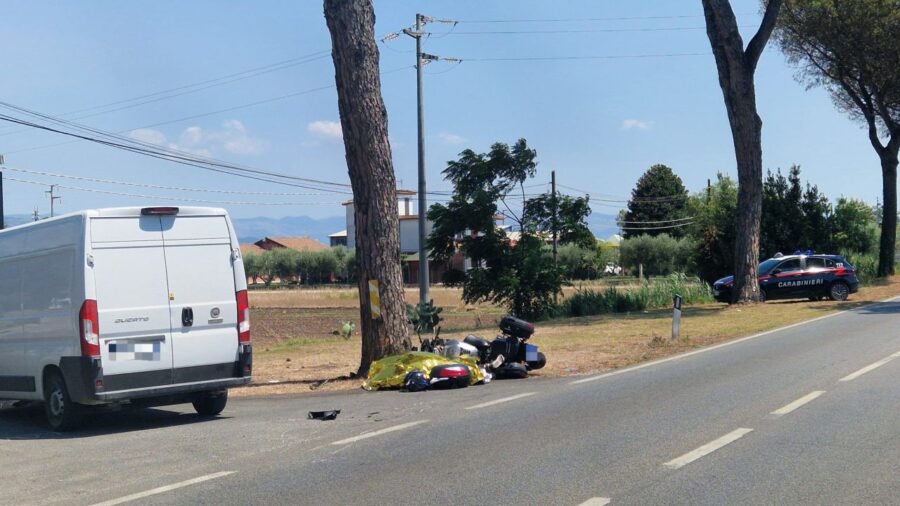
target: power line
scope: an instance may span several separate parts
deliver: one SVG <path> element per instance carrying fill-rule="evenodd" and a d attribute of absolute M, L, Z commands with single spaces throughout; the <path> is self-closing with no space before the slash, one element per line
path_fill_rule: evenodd
<path fill-rule="evenodd" d="M 625 198 L 603 198 L 595 197 L 595 195 L 605 195 L 598 192 L 594 192 L 560 184 L 558 186 L 587 195 L 594 201 L 616 203 L 631 203 L 629 202 L 643 203 L 666 202 L 682 200 L 686 200 L 688 198 L 683 195 L 676 195 L 653 197 L 640 197 L 627 199 Z"/>
<path fill-rule="evenodd" d="M 631 225 L 638 224 L 661 224 L 666 223 L 673 224 L 679 222 L 694 220 L 696 217 L 688 217 L 684 218 L 672 219 L 667 220 L 649 221 L 638 221 L 616 220 L 616 223 L 621 224 Z"/>
<path fill-rule="evenodd" d="M 103 138 L 66 131 L 6 115 L 0 114 L 0 120 L 6 121 L 66 135 L 71 137 L 154 157 L 219 172 L 248 177 L 247 173 L 258 175 L 254 179 L 264 176 L 300 181 L 314 184 L 335 186 L 347 188 L 349 184 L 305 178 L 243 166 L 210 158 L 200 157 L 186 152 L 168 148 L 115 134 L 51 116 L 6 103 L 0 102 L 0 106 L 27 114 L 54 123 L 97 135 Z M 327 191 L 338 193 L 350 193 L 346 191 L 299 185 L 293 185 L 309 189 Z M 283 183 L 272 179 L 260 179 L 270 182 Z"/>
<path fill-rule="evenodd" d="M 279 101 L 328 89 L 333 89 L 335 85 L 331 84 L 288 94 L 248 103 L 223 109 L 182 117 L 175 119 L 154 123 L 116 132 L 115 133 L 120 134 L 140 129 L 157 127 L 220 114 L 257 106 Z M 78 140 L 37 146 L 4 152 L 6 155 L 11 154 L 31 151 L 69 144 Z M 413 67 L 410 66 L 404 66 L 381 72 L 382 76 L 390 74 Z"/>
<path fill-rule="evenodd" d="M 80 113 L 101 110 L 95 113 L 76 116 L 70 119 L 78 120 L 97 116 L 128 109 L 177 97 L 251 78 L 292 67 L 329 57 L 328 50 L 315 53 L 236 73 L 225 76 L 135 97 L 59 114 L 61 117 L 74 115 Z M 21 129 L 8 132 L 0 133 L 0 136 L 11 135 L 25 130 Z M 121 105 L 112 109 L 106 108 Z"/>
<path fill-rule="evenodd" d="M 668 15 L 666 16 L 631 16 L 609 17 L 589 17 L 567 18 L 536 18 L 514 19 L 460 20 L 458 23 L 475 24 L 514 23 L 541 23 L 564 22 L 581 22 L 614 21 L 648 20 L 675 19 L 703 18 L 703 15 Z M 739 16 L 756 14 L 754 13 L 740 13 Z"/>
<path fill-rule="evenodd" d="M 651 227 L 620 227 L 621 230 L 631 230 L 635 231 L 648 230 L 660 230 L 676 228 L 692 225 L 695 222 L 691 221 L 693 222 L 688 222 L 680 224 L 667 226 Z"/>
<path fill-rule="evenodd" d="M 50 186 L 53 188 L 62 188 L 70 190 L 136 198 L 185 202 L 195 203 L 225 205 L 245 205 L 268 206 L 302 206 L 325 205 L 333 206 L 340 203 L 328 202 L 269 202 L 228 201 L 206 200 L 200 199 L 141 194 L 121 192 L 99 189 L 55 184 L 51 185 L 37 181 L 6 177 L 5 180 L 42 186 Z M 60 197 L 52 197 L 57 199 Z"/>
<path fill-rule="evenodd" d="M 4 166 L 0 166 L 0 171 L 13 171 L 22 173 L 47 177 L 60 178 L 82 181 L 106 184 L 112 184 L 144 188 L 178 191 L 210 193 L 244 195 L 287 196 L 314 196 L 331 195 L 334 193 L 328 192 L 311 192 L 303 193 L 281 192 L 268 192 L 250 191 L 230 190 L 203 188 L 193 188 L 179 187 L 123 181 L 113 180 L 40 171 Z"/>
<path fill-rule="evenodd" d="M 651 54 L 619 55 L 599 55 L 593 56 L 583 55 L 561 56 L 535 57 L 496 57 L 474 58 L 458 58 L 463 61 L 474 62 L 505 62 L 532 61 L 556 61 L 579 60 L 607 60 L 630 59 L 643 59 L 658 58 L 681 57 L 709 56 L 713 53 L 707 52 L 701 53 L 673 53 Z"/>
<path fill-rule="evenodd" d="M 464 35 L 512 35 L 535 34 L 569 34 L 592 33 L 616 33 L 639 32 L 662 32 L 685 31 L 693 31 L 706 30 L 705 26 L 701 27 L 665 27 L 653 28 L 649 27 L 631 28 L 603 28 L 569 29 L 535 30 L 496 30 L 474 31 L 461 31 L 449 32 L 444 36 L 451 35 L 455 36 Z M 746 27 L 750 25 L 739 26 Z"/>

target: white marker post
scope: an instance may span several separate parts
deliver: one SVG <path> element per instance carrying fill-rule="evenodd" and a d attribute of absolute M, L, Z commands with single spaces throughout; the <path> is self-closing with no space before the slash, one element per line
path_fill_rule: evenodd
<path fill-rule="evenodd" d="M 680 326 L 681 312 L 682 298 L 680 295 L 676 294 L 673 299 L 674 307 L 673 314 L 672 331 L 672 335 L 671 339 L 675 340 L 679 337 L 680 333 Z"/>

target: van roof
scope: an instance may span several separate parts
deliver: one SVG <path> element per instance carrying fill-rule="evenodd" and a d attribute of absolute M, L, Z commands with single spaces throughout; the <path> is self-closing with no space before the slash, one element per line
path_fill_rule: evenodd
<path fill-rule="evenodd" d="M 156 207 L 178 207 L 177 215 L 206 216 L 217 216 L 227 214 L 226 210 L 221 208 L 204 207 L 184 206 L 162 205 L 164 206 L 149 206 L 108 208 L 92 209 L 72 214 L 87 214 L 88 216 L 107 217 L 124 217 L 141 216 L 142 209 Z"/>
<path fill-rule="evenodd" d="M 141 210 L 148 207 L 175 207 L 170 205 L 168 206 L 144 206 L 89 209 L 68 213 L 50 218 L 43 219 L 35 222 L 29 222 L 0 230 L 0 233 L 32 226 L 38 224 L 48 223 L 78 216 L 95 217 L 137 217 L 141 216 Z M 187 206 L 178 206 L 178 211 L 177 215 L 186 216 L 223 216 L 227 214 L 226 210 L 222 208 Z"/>

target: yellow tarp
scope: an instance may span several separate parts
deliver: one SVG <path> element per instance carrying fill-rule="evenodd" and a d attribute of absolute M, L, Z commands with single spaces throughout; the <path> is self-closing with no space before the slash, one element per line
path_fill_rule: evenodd
<path fill-rule="evenodd" d="M 363 386 L 366 390 L 371 390 L 387 388 L 401 388 L 405 377 L 409 372 L 418 371 L 424 373 L 426 377 L 430 377 L 430 372 L 434 367 L 439 365 L 462 364 L 468 366 L 470 373 L 470 386 L 483 380 L 484 376 L 479 368 L 475 357 L 463 355 L 456 359 L 450 359 L 433 353 L 421 352 L 410 352 L 405 354 L 389 356 L 374 362 L 370 368 L 367 381 Z"/>

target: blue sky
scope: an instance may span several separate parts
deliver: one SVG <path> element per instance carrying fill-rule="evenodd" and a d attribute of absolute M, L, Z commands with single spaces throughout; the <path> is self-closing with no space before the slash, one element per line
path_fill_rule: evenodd
<path fill-rule="evenodd" d="M 429 189 L 448 189 L 439 172 L 465 147 L 485 152 L 491 143 L 525 137 L 538 152 L 539 172 L 535 184 L 548 182 L 553 168 L 560 183 L 599 196 L 627 197 L 637 178 L 654 162 L 672 166 L 692 191 L 698 191 L 719 171 L 735 174 L 733 147 L 699 0 L 569 1 L 467 1 L 376 2 L 376 35 L 382 36 L 411 25 L 416 12 L 460 21 L 459 25 L 431 24 L 425 52 L 464 59 L 459 65 L 440 61 L 425 67 L 426 153 Z M 319 59 L 168 99 L 78 120 L 91 126 L 204 155 L 304 177 L 348 182 L 334 90 L 329 88 L 255 106 L 173 122 L 179 118 L 199 115 L 335 84 L 329 37 L 320 2 L 106 1 L 78 2 L 21 1 L 5 3 L 1 101 L 57 115 L 193 84 L 306 55 Z M 874 203 L 882 191 L 878 160 L 861 127 L 836 110 L 823 89 L 804 90 L 776 46 L 767 47 L 757 73 L 758 106 L 763 122 L 764 167 L 773 168 L 801 164 L 804 174 L 833 200 L 844 194 Z M 11 168 L 156 185 L 248 192 L 296 192 L 301 190 L 207 172 L 42 132 L 0 125 L 0 150 Z M 14 178 L 68 186 L 164 197 L 274 203 L 294 202 L 298 205 L 225 205 L 234 216 L 341 216 L 341 194 L 282 196 L 177 192 L 7 172 L 5 184 L 6 213 L 48 212 L 45 187 L 8 180 Z M 396 175 L 405 187 L 415 187 L 416 159 L 414 40 L 402 36 L 379 46 Z M 147 204 L 152 200 L 62 188 L 60 210 Z M 746 40 L 754 33 L 759 17 L 757 0 L 733 1 Z M 476 61 L 480 58 L 558 57 L 563 56 L 617 56 L 612 59 L 539 61 Z M 619 206 L 595 201 L 594 212 L 614 214 Z M 566 22 L 482 22 L 519 19 L 580 19 Z M 698 56 L 617 58 L 622 56 L 703 53 Z"/>

